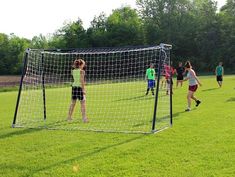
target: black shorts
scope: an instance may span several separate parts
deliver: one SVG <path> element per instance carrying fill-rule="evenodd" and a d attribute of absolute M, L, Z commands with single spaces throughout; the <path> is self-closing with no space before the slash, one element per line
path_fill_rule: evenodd
<path fill-rule="evenodd" d="M 72 98 L 73 100 L 77 100 L 77 99 L 81 101 L 82 100 L 84 99 L 83 92 L 81 87 L 72 87 Z"/>
<path fill-rule="evenodd" d="M 167 84 L 172 84 L 173 86 L 173 79 L 172 78 L 170 79 L 171 78 L 167 79 Z"/>
<path fill-rule="evenodd" d="M 217 76 L 217 81 L 223 81 L 223 77 L 221 76 Z"/>
<path fill-rule="evenodd" d="M 178 81 L 182 81 L 183 79 L 183 75 L 177 75 L 177 79 Z"/>

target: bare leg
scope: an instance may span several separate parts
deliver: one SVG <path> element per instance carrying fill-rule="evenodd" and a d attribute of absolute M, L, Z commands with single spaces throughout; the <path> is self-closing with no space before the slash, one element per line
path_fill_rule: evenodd
<path fill-rule="evenodd" d="M 180 81 L 181 85 L 182 88 L 183 85 L 183 81 Z"/>
<path fill-rule="evenodd" d="M 179 81 L 177 80 L 176 84 L 176 88 L 178 88 Z"/>
<path fill-rule="evenodd" d="M 82 100 L 81 103 L 81 109 L 83 122 L 86 123 L 88 122 L 88 118 L 86 116 L 86 100 Z"/>
<path fill-rule="evenodd" d="M 197 101 L 197 99 L 194 95 L 194 94 L 193 92 L 191 98 L 196 101 Z"/>
<path fill-rule="evenodd" d="M 76 104 L 76 100 L 71 100 L 70 108 L 69 109 L 67 121 L 68 119 L 69 121 L 73 119 L 71 118 Z"/>
<path fill-rule="evenodd" d="M 193 93 L 192 91 L 189 91 L 187 96 L 188 106 L 189 110 L 191 107 L 191 100 Z"/>
<path fill-rule="evenodd" d="M 166 82 L 168 81 L 164 80 L 164 88 L 166 88 L 166 84 L 168 84 Z"/>

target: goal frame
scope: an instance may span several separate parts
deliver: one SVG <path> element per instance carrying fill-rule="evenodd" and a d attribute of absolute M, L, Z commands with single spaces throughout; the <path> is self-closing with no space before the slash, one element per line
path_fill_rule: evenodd
<path fill-rule="evenodd" d="M 19 127 L 16 124 L 18 110 L 21 97 L 22 88 L 25 74 L 26 74 L 27 68 L 28 56 L 30 51 L 33 50 L 41 50 L 41 63 L 43 67 L 44 65 L 44 53 L 42 52 L 76 52 L 84 49 L 46 49 L 48 50 L 40 49 L 31 49 L 27 48 L 24 54 L 22 71 L 21 76 L 18 92 L 13 120 L 12 124 L 12 128 Z M 152 128 L 150 128 L 150 132 L 148 133 L 155 133 L 163 130 L 156 129 L 157 112 L 158 104 L 160 82 L 162 70 L 162 63 L 166 54 L 164 50 L 169 50 L 169 55 L 173 45 L 161 43 L 159 46 L 160 48 L 159 61 L 157 64 L 158 68 L 157 75 L 155 96 L 153 113 L 152 124 Z M 42 66 L 41 77 L 42 90 L 43 108 L 43 118 L 45 122 L 47 118 L 46 103 L 46 93 L 45 84 L 44 69 Z M 170 120 L 169 124 L 171 128 L 173 125 L 173 108 L 172 89 L 172 84 L 170 84 L 169 104 L 169 112 Z M 169 66 L 171 67 L 172 62 L 170 57 L 169 62 Z M 92 49 L 87 49 L 88 51 L 93 50 L 98 48 L 94 48 Z M 170 73 L 170 79 L 172 79 L 172 73 Z M 138 46 L 141 47 L 147 47 L 145 46 Z M 109 49 L 113 49 L 111 48 L 106 48 Z M 118 47 L 121 48 L 122 50 L 122 47 Z M 166 126 L 164 129 L 167 128 Z"/>

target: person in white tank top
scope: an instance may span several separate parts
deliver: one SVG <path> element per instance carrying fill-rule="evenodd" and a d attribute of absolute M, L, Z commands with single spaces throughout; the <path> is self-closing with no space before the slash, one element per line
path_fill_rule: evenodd
<path fill-rule="evenodd" d="M 182 81 L 187 81 L 187 80 L 189 81 L 189 85 L 187 97 L 188 106 L 186 110 L 184 111 L 190 111 L 191 109 L 191 99 L 193 99 L 196 103 L 196 108 L 201 102 L 201 101 L 197 99 L 194 95 L 194 94 L 196 91 L 198 87 L 199 84 L 201 87 L 201 84 L 197 76 L 196 75 L 195 71 L 193 70 L 190 62 L 188 60 L 185 64 L 185 70 L 188 72 L 187 77 Z"/>

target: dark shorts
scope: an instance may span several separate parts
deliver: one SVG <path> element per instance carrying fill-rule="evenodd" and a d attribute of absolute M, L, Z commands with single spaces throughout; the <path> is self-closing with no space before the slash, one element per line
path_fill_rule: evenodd
<path fill-rule="evenodd" d="M 171 78 L 172 79 L 169 78 L 165 81 L 167 81 L 167 84 L 172 84 L 173 86 L 173 79 Z"/>
<path fill-rule="evenodd" d="M 82 100 L 84 99 L 83 92 L 81 87 L 72 87 L 72 98 L 73 100 L 77 100 L 77 99 L 81 101 Z"/>
<path fill-rule="evenodd" d="M 223 77 L 221 76 L 217 76 L 217 81 L 223 81 Z"/>
<path fill-rule="evenodd" d="M 177 75 L 177 79 L 178 81 L 182 81 L 183 79 L 183 75 Z"/>
<path fill-rule="evenodd" d="M 148 80 L 148 88 L 154 88 L 155 86 L 155 80 Z"/>
<path fill-rule="evenodd" d="M 198 87 L 198 85 L 193 85 L 188 87 L 190 88 L 188 90 L 193 92 L 197 92 L 196 91 Z"/>

